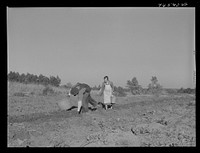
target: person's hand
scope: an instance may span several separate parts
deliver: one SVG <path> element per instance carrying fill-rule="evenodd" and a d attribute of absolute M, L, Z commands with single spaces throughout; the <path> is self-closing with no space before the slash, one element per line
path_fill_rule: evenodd
<path fill-rule="evenodd" d="M 70 95 L 70 90 L 67 94 L 67 97 L 70 97 L 71 93 Z"/>

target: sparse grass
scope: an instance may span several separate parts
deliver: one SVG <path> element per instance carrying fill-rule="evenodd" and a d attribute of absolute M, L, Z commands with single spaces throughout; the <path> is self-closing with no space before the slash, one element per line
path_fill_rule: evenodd
<path fill-rule="evenodd" d="M 14 82 L 8 82 L 8 95 L 13 95 L 17 93 L 29 93 L 33 95 L 43 95 L 43 91 L 46 87 L 44 85 L 30 84 L 26 84 Z M 63 88 L 58 87 L 48 86 L 50 88 L 56 93 L 59 94 L 67 94 L 68 90 Z"/>
<path fill-rule="evenodd" d="M 52 86 L 50 87 L 57 93 L 67 95 L 67 94 L 69 90 L 69 89 L 64 88 L 60 87 L 56 87 Z"/>
<path fill-rule="evenodd" d="M 50 87 L 48 86 L 43 89 L 43 93 L 42 94 L 46 96 L 47 95 L 54 95 L 55 93 L 53 89 Z"/>
<path fill-rule="evenodd" d="M 42 92 L 45 87 L 42 85 L 29 84 L 25 84 L 14 82 L 9 82 L 8 85 L 8 94 L 10 95 L 14 95 L 16 93 L 21 93 L 28 92 L 33 93 L 37 95 L 39 95 L 41 92 L 42 94 Z"/>

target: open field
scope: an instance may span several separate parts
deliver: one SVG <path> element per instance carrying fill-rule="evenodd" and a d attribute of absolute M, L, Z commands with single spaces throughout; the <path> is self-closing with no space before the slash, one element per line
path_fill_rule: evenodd
<path fill-rule="evenodd" d="M 115 147 L 152 146 L 196 146 L 196 100 L 195 95 L 186 94 L 172 95 L 167 94 L 157 97 L 150 95 L 144 95 L 121 97 L 117 97 L 116 102 L 112 109 L 106 111 L 100 107 L 95 111 L 92 111 L 78 115 L 76 109 L 65 111 L 59 109 L 57 102 L 66 98 L 67 90 L 59 88 L 53 88 L 55 95 L 42 95 L 42 92 L 45 87 L 38 85 L 26 85 L 14 83 L 10 83 L 8 91 L 8 146 L 11 147 L 91 147 Z M 94 99 L 102 102 L 102 97 L 98 97 L 93 94 Z M 26 95 L 18 95 L 15 93 L 23 93 L 21 92 L 29 93 Z"/>

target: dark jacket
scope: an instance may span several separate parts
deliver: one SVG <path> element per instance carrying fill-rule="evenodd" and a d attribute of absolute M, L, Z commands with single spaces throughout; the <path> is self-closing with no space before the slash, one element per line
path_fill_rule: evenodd
<path fill-rule="evenodd" d="M 84 94 L 85 92 L 90 93 L 91 89 L 90 86 L 84 83 L 77 83 L 76 85 L 72 87 L 70 93 L 75 96 L 75 95 L 79 94 L 79 91 L 84 88 L 85 90 Z"/>

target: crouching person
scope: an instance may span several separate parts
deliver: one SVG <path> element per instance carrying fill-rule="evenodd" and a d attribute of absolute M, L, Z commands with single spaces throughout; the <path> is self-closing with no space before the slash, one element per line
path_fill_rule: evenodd
<path fill-rule="evenodd" d="M 71 94 L 75 96 L 78 95 L 78 108 L 77 110 L 80 115 L 81 111 L 84 112 L 88 112 L 89 108 L 88 107 L 89 102 L 94 108 L 95 110 L 96 108 L 96 107 L 98 104 L 91 96 L 90 94 L 91 90 L 90 86 L 84 83 L 77 83 L 76 85 L 72 87 L 69 93 L 69 95 Z"/>

